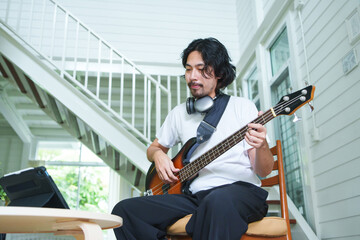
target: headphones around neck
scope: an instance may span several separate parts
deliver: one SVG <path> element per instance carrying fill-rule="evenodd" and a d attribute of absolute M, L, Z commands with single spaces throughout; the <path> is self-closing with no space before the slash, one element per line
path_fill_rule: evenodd
<path fill-rule="evenodd" d="M 196 99 L 193 97 L 191 97 L 187 98 L 186 103 L 186 109 L 188 114 L 191 114 L 196 112 L 203 113 L 207 112 L 212 108 L 214 104 L 214 100 L 209 96 L 204 96 L 204 97 L 197 99 Z"/>

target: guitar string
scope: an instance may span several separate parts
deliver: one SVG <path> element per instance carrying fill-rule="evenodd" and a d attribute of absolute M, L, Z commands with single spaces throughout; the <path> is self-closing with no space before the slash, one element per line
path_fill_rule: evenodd
<path fill-rule="evenodd" d="M 192 173 L 184 179 L 180 179 L 180 175 L 179 177 L 180 171 L 174 174 L 177 178 L 178 176 L 178 181 L 174 185 L 161 183 L 155 186 L 151 189 L 154 195 L 161 192 L 161 191 L 166 190 L 167 195 L 167 191 L 175 187 L 183 182 L 196 173 L 197 171 L 194 173 Z M 252 123 L 261 123 L 260 120 L 264 122 L 264 118 L 267 121 L 263 125 L 274 118 L 275 118 L 272 113 L 270 108 L 263 114 L 258 117 L 251 122 Z M 273 109 L 276 112 L 275 110 L 280 110 L 278 109 L 284 108 L 290 105 L 294 102 L 298 100 L 302 95 L 300 95 L 288 101 L 284 102 L 275 106 Z M 244 127 L 238 131 L 234 134 L 223 141 L 224 142 L 228 142 L 230 138 L 236 137 L 240 134 L 241 135 L 247 132 L 248 131 L 248 127 Z M 189 172 L 186 170 L 190 167 L 189 166 L 191 163 L 186 165 L 180 170 L 186 173 Z M 223 152 L 220 155 L 228 150 L 234 146 L 231 146 Z M 192 163 L 196 164 L 197 164 L 201 162 L 195 162 L 196 158 Z M 208 153 L 206 153 L 201 156 L 198 159 L 203 157 Z M 235 139 L 235 143 L 237 140 L 239 139 Z M 221 145 L 220 143 L 218 146 Z M 304 103 L 306 103 L 305 100 Z"/>
<path fill-rule="evenodd" d="M 175 187 L 179 184 L 183 182 L 181 179 L 177 179 L 181 181 L 179 181 L 174 185 L 165 185 L 162 183 L 159 184 L 153 188 L 155 191 L 152 191 L 158 193 L 160 190 L 160 192 L 163 190 L 169 191 L 168 190 Z M 251 122 L 257 123 L 261 118 L 264 122 L 264 115 L 266 115 L 266 117 L 265 119 L 270 121 L 273 117 L 274 118 L 270 110 L 272 109 L 269 110 L 265 112 L 265 113 L 254 120 Z M 273 110 L 277 110 L 281 108 L 281 107 L 288 106 L 294 102 L 295 101 L 297 101 L 296 97 L 290 101 L 284 102 L 284 104 L 280 104 L 274 107 Z M 238 135 L 241 130 L 245 130 L 245 132 L 249 129 L 246 127 L 241 129 L 232 136 L 230 136 L 230 138 L 235 136 Z M 182 169 L 181 170 L 183 171 L 188 166 L 190 165 L 188 164 Z M 189 177 L 195 174 L 193 172 L 192 174 L 184 179 L 184 181 Z M 161 187 L 159 188 L 161 189 L 156 189 L 157 186 Z M 179 175 L 177 172 L 175 176 L 177 176 Z M 226 149 L 226 151 L 229 150 L 232 146 L 230 148 Z M 299 99 L 302 96 L 298 96 Z M 225 141 L 229 139 L 228 137 Z M 163 188 L 167 188 L 168 189 L 163 189 Z M 203 154 L 201 157 L 204 156 Z M 195 161 L 194 159 L 193 163 Z M 206 163 L 205 167 L 207 165 Z M 270 115 L 270 119 L 269 117 Z"/>

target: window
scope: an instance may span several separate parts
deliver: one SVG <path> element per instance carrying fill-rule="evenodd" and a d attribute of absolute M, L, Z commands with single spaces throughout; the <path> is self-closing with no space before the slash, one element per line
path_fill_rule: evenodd
<path fill-rule="evenodd" d="M 248 98 L 254 102 L 258 110 L 260 110 L 260 102 L 259 91 L 258 76 L 258 72 L 256 66 L 251 72 L 247 78 L 246 80 L 248 88 Z"/>
<path fill-rule="evenodd" d="M 290 56 L 288 40 L 286 28 L 285 28 L 270 48 L 271 68 L 272 72 L 272 76 L 275 76 L 284 64 L 286 63 Z"/>
<path fill-rule="evenodd" d="M 299 134 L 296 126 L 291 117 L 287 116 L 279 116 L 275 122 L 274 120 L 275 128 L 275 134 L 276 138 L 281 140 L 283 151 L 285 174 L 287 186 L 287 193 L 304 217 L 306 217 L 303 183 L 303 177 L 301 169 L 301 160 L 299 144 L 298 145 Z M 271 91 L 273 106 L 278 102 L 281 97 L 291 92 L 292 92 L 291 80 L 289 74 L 288 61 L 290 54 L 286 27 L 276 39 L 269 49 L 270 55 L 272 75 L 275 78 L 272 80 Z"/>
<path fill-rule="evenodd" d="M 71 209 L 101 212 L 108 212 L 109 177 L 109 167 L 91 151 L 80 143 L 74 142 L 39 142 L 37 149 L 37 159 L 46 167 Z"/>
<path fill-rule="evenodd" d="M 300 162 L 301 162 L 300 153 L 298 143 L 298 138 L 299 138 L 295 123 L 293 122 L 291 117 L 287 116 L 279 116 L 275 122 L 275 132 L 276 138 L 281 140 L 282 143 L 285 173 L 286 182 L 287 186 L 287 192 L 290 197 L 301 213 L 305 216 L 304 194 L 302 182 L 302 178 Z M 281 97 L 291 92 L 291 89 L 289 75 L 286 73 L 277 83 L 272 85 L 272 93 L 274 105 L 276 104 Z"/>

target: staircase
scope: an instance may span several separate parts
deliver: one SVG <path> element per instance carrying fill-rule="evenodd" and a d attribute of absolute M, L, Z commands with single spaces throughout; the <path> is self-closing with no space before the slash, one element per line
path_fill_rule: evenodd
<path fill-rule="evenodd" d="M 146 158 L 146 146 L 150 144 L 168 111 L 186 97 L 171 92 L 180 92 L 180 76 L 153 77 L 143 72 L 132 62 L 116 50 L 112 46 L 54 1 L 50 0 L 27 1 L 17 0 L 0 0 L 0 70 L 1 74 L 0 83 L 2 100 L 10 111 L 15 113 L 16 117 L 31 138 L 47 131 L 55 134 L 63 129 L 91 149 L 108 165 L 116 171 L 132 185 L 140 191 L 144 190 L 145 175 L 150 164 Z M 21 114 L 18 108 L 27 104 L 26 112 L 42 110 L 46 115 L 41 114 L 33 115 Z M 37 128 L 28 124 L 31 120 L 37 122 Z M 41 131 L 42 126 L 45 130 Z"/>

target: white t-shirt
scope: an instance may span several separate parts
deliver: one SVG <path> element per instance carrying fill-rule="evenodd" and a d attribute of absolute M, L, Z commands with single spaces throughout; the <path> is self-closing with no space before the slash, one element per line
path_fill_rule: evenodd
<path fill-rule="evenodd" d="M 227 151 L 201 170 L 199 172 L 199 176 L 190 184 L 190 190 L 194 193 L 221 185 L 228 184 L 238 181 L 243 181 L 251 183 L 260 187 L 261 182 L 257 176 L 253 171 L 247 152 L 251 147 L 243 140 Z M 210 149 L 249 123 L 256 118 L 258 112 L 255 105 L 248 99 L 237 97 L 230 97 L 228 104 L 219 122 L 216 130 L 208 141 L 201 144 L 194 152 L 191 157 L 190 162 L 205 153 Z M 158 141 L 162 146 L 169 148 L 180 142 L 183 144 L 191 138 L 196 137 L 196 131 L 200 123 L 206 115 L 198 113 L 188 114 L 186 110 L 186 104 L 184 103 L 177 106 L 169 113 L 157 135 Z"/>

